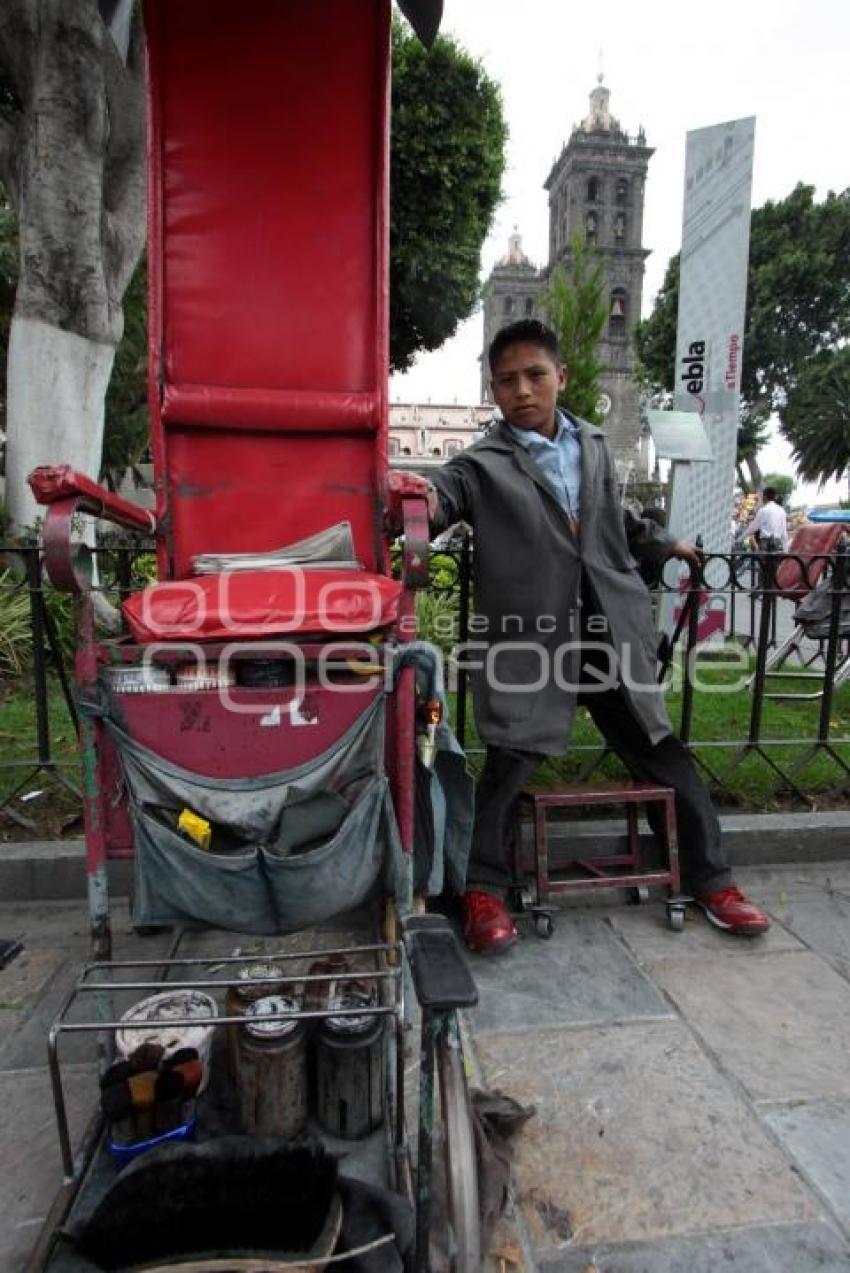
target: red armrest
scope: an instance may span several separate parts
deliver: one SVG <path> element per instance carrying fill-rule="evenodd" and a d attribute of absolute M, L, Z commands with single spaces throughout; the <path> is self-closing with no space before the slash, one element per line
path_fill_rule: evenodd
<path fill-rule="evenodd" d="M 50 505 L 61 500 L 77 499 L 77 511 L 90 514 L 112 522 L 118 525 L 151 533 L 156 530 L 156 520 L 153 512 L 142 508 L 109 491 L 85 475 L 67 465 L 37 467 L 29 476 L 28 480 L 38 504 Z"/>
<path fill-rule="evenodd" d="M 391 530 L 404 533 L 404 544 L 402 566 L 402 580 L 407 588 L 421 588 L 429 586 L 429 543 L 430 537 L 427 502 L 428 494 L 432 491 L 431 483 L 418 474 L 393 470 L 387 474 L 385 489 L 387 522 Z"/>
<path fill-rule="evenodd" d="M 406 500 L 414 498 L 427 500 L 428 495 L 432 488 L 431 483 L 425 478 L 415 473 L 392 470 L 386 476 L 385 487 L 387 524 L 396 534 L 401 531 L 404 520 L 404 506 Z"/>

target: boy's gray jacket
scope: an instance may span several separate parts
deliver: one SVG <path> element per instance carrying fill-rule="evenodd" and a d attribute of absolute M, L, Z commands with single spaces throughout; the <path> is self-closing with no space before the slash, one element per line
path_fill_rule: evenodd
<path fill-rule="evenodd" d="M 576 606 L 582 567 L 591 580 L 610 630 L 598 639 L 616 651 L 618 676 L 622 680 L 632 711 L 653 744 L 672 731 L 661 694 L 655 689 L 657 636 L 652 621 L 649 594 L 636 569 L 636 558 L 658 565 L 669 556 L 675 539 L 655 523 L 638 519 L 621 507 L 613 462 L 602 430 L 579 420 L 582 470 L 580 536 L 576 535 L 544 475 L 502 422 L 492 433 L 443 465 L 432 478 L 440 496 L 440 514 L 433 524 L 435 532 L 463 519 L 474 528 L 473 580 L 475 601 L 467 663 L 483 665 L 470 674 L 478 733 L 485 744 L 553 754 L 564 751 L 576 709 L 579 629 Z"/>

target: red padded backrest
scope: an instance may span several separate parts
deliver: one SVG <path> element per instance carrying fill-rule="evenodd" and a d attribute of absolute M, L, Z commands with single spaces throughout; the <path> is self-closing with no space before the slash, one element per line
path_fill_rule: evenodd
<path fill-rule="evenodd" d="M 372 570 L 383 565 L 378 508 L 386 461 L 387 393 L 387 160 L 389 0 L 243 0 L 145 0 L 149 47 L 150 167 L 151 388 L 155 465 L 165 537 L 160 573 L 185 576 L 197 551 L 264 551 L 313 533 L 338 520 L 351 520 L 359 557 Z"/>
<path fill-rule="evenodd" d="M 788 599 L 799 602 L 809 593 L 825 570 L 827 564 L 826 555 L 835 552 L 840 538 L 846 531 L 847 527 L 839 523 L 808 523 L 799 527 L 792 535 L 785 551 L 800 560 L 793 560 L 786 556 L 777 566 L 775 582 L 778 593 Z"/>

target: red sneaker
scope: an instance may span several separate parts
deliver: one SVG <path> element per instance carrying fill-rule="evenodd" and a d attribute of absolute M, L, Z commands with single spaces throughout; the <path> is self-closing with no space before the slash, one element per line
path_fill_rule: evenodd
<path fill-rule="evenodd" d="M 732 886 L 722 889 L 705 893 L 696 897 L 696 902 L 704 911 L 709 921 L 719 928 L 734 934 L 752 936 L 764 933 L 771 926 L 768 917 L 736 887 Z"/>
<path fill-rule="evenodd" d="M 462 900 L 464 917 L 463 932 L 465 942 L 469 950 L 484 954 L 502 954 L 518 940 L 517 930 L 502 900 L 496 896 L 480 891 L 467 891 Z"/>

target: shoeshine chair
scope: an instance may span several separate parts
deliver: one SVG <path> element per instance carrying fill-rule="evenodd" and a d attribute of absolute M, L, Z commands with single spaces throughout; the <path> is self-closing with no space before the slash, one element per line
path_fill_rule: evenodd
<path fill-rule="evenodd" d="M 118 755 L 123 740 L 206 780 L 243 782 L 306 766 L 387 698 L 387 756 L 402 850 L 412 848 L 413 673 L 402 672 L 388 698 L 383 671 L 413 612 L 411 588 L 427 575 L 427 523 L 422 499 L 403 499 L 407 567 L 401 583 L 391 577 L 383 517 L 387 456 L 388 314 L 387 147 L 389 4 L 332 0 L 320 7 L 258 2 L 237 13 L 227 0 L 148 1 L 145 11 L 149 50 L 149 157 L 150 395 L 156 510 L 144 511 L 64 466 L 34 472 L 31 486 L 47 510 L 44 539 L 50 578 L 81 597 L 83 620 L 77 674 L 83 711 L 82 742 L 93 781 L 86 784 L 85 811 L 94 946 L 103 957 L 109 952 L 105 859 L 132 855 L 148 815 L 143 798 L 126 799 L 127 772 Z M 105 642 L 94 637 L 85 555 L 73 542 L 75 519 L 80 512 L 154 537 L 159 580 L 123 604 L 127 635 Z M 347 522 L 358 569 L 264 568 L 198 575 L 194 563 L 201 554 L 265 554 Z M 329 643 L 367 642 L 372 676 L 345 671 L 354 649 L 339 653 L 339 686 L 252 685 L 242 669 L 292 652 L 300 666 L 331 665 Z M 155 906 L 136 918 L 155 923 Z"/>
<path fill-rule="evenodd" d="M 111 950 L 106 860 L 133 858 L 135 925 L 203 925 L 267 935 L 313 925 L 382 893 L 393 897 L 404 924 L 404 948 L 424 1016 L 416 1268 L 427 1269 L 434 1054 L 444 1088 L 452 1177 L 453 1267 L 472 1273 L 480 1264 L 473 1142 L 455 1011 L 478 997 L 453 935 L 439 916 L 411 918 L 415 739 L 414 669 L 401 663 L 401 647 L 415 635 L 413 589 L 427 583 L 428 528 L 425 502 L 416 483 L 398 479 L 391 494 L 405 531 L 401 580 L 392 578 L 384 519 L 387 476 L 389 0 L 248 0 L 144 0 L 148 53 L 149 237 L 149 394 L 156 507 L 149 512 L 63 465 L 34 471 L 30 485 L 45 509 L 44 546 L 50 579 L 78 597 L 81 635 L 76 671 L 85 790 L 84 805 L 93 955 L 106 962 Z M 140 533 L 155 543 L 157 580 L 123 602 L 123 634 L 103 639 L 95 631 L 87 551 L 74 542 L 80 514 Z M 341 533 L 345 551 L 321 565 L 274 560 L 281 549 L 329 533 Z"/>

